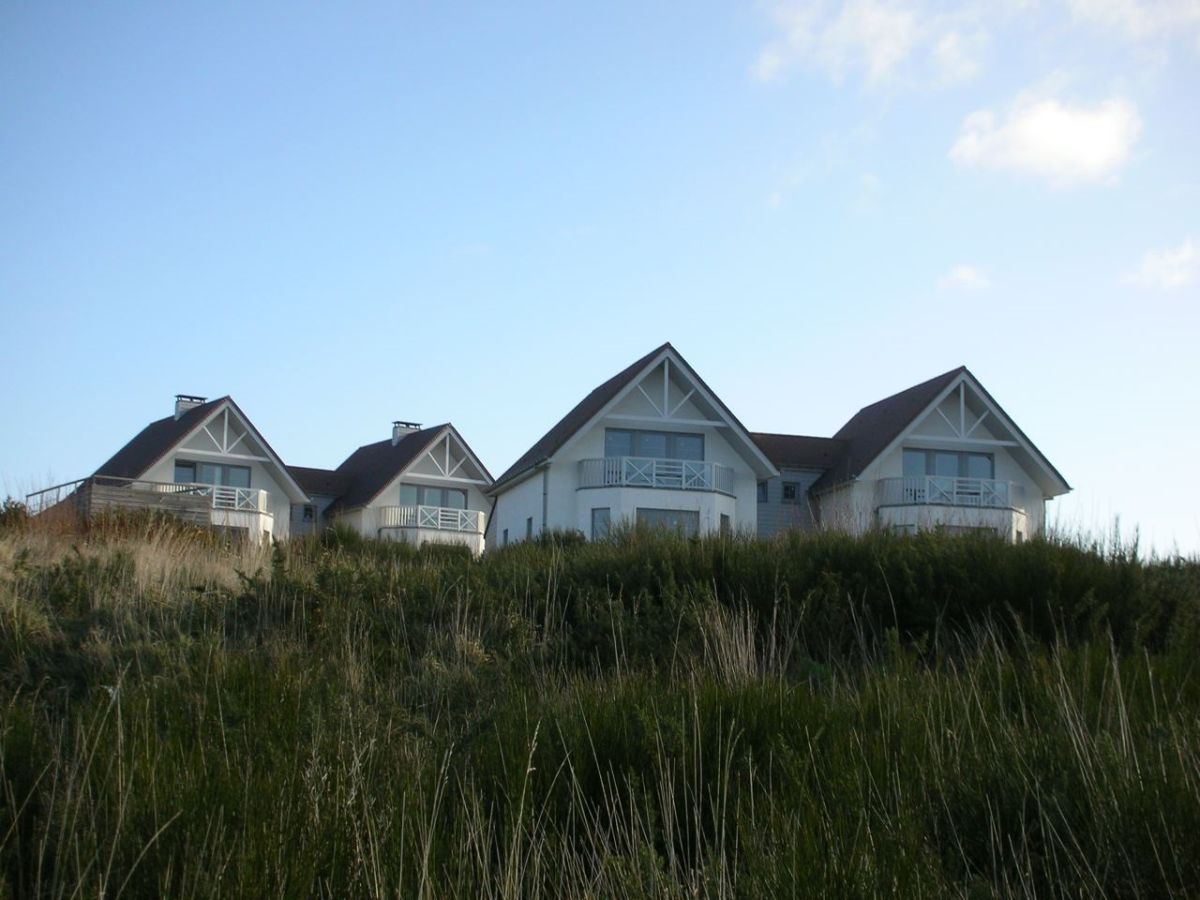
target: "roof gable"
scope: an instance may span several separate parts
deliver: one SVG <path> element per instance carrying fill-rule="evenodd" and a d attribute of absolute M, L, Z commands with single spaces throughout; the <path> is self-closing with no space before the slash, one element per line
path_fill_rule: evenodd
<path fill-rule="evenodd" d="M 955 369 L 863 408 L 835 433 L 835 439 L 844 442 L 845 449 L 826 472 L 813 485 L 811 490 L 819 492 L 856 478 L 873 462 L 892 448 L 919 422 L 929 420 L 938 413 L 938 406 L 957 389 L 965 391 L 967 385 L 984 401 L 985 412 L 972 423 L 963 418 L 958 426 L 948 421 L 948 436 L 928 435 L 930 439 L 969 443 L 973 429 L 988 416 L 1012 435 L 1014 448 L 1043 471 L 1053 485 L 1047 482 L 1046 486 L 1061 488 L 1048 493 L 1062 493 L 1071 489 L 1065 480 L 964 365 Z"/>
<path fill-rule="evenodd" d="M 668 342 L 642 357 L 593 390 L 557 423 L 496 480 L 491 489 L 494 493 L 546 461 L 562 450 L 598 418 L 635 390 L 639 389 L 648 408 L 658 413 L 665 424 L 670 422 L 671 413 L 689 403 L 695 403 L 694 396 L 712 406 L 715 412 L 740 439 L 742 455 L 750 458 L 762 477 L 777 474 L 773 465 L 742 424 L 672 345 Z M 641 380 L 660 366 L 664 366 L 661 399 L 642 388 Z M 673 364 L 693 387 L 681 397 L 670 395 L 670 368 Z"/>
<path fill-rule="evenodd" d="M 177 417 L 172 416 L 152 422 L 95 471 L 93 475 L 137 480 L 171 452 L 180 448 L 194 436 L 205 434 L 213 440 L 214 452 L 220 452 L 227 434 L 219 438 L 207 431 L 206 426 L 223 411 L 232 412 L 241 428 L 236 434 L 249 437 L 261 447 L 271 465 L 277 469 L 283 487 L 290 492 L 290 500 L 307 500 L 307 495 L 263 436 L 229 395 L 190 408 Z M 231 444 L 224 444 L 225 449 L 233 450 Z"/>
<path fill-rule="evenodd" d="M 479 470 L 484 489 L 492 481 L 491 476 L 451 423 L 440 425 L 409 433 L 394 443 L 389 439 L 360 447 L 345 460 L 334 473 L 345 485 L 344 491 L 332 506 L 335 512 L 369 505 L 396 479 L 407 472 L 444 438 L 455 443 L 473 467 Z M 457 463 L 451 462 L 447 445 L 447 464 L 442 468 L 419 473 L 426 477 L 455 479 L 461 460 Z M 457 478 L 457 480 L 472 481 L 476 479 Z"/>

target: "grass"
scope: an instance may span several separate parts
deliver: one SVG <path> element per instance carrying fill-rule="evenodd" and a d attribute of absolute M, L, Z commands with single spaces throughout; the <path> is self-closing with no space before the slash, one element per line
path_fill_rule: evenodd
<path fill-rule="evenodd" d="M 1013 546 L 982 538 L 793 536 L 773 540 L 682 540 L 635 532 L 599 545 L 558 538 L 507 548 L 477 561 L 451 550 L 364 542 L 342 532 L 271 549 L 230 546 L 171 524 L 135 518 L 81 533 L 46 534 L 18 521 L 0 529 L 0 896 L 573 897 L 1200 895 L 1200 690 L 1194 654 L 1200 632 L 1200 564 L 1186 560 L 1140 561 L 1135 548 L 1042 542 Z"/>

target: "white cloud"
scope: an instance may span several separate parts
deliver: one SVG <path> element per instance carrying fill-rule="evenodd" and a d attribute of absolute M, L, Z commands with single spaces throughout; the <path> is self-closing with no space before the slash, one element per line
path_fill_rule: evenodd
<path fill-rule="evenodd" d="M 879 85 L 898 76 L 904 66 L 916 57 L 925 58 L 936 69 L 939 81 L 959 81 L 973 76 L 980 68 L 979 57 L 986 44 L 986 35 L 970 24 L 978 17 L 970 10 L 949 15 L 930 11 L 918 0 L 844 0 L 834 3 L 824 0 L 778 0 L 770 10 L 779 34 L 765 46 L 751 70 L 755 77 L 764 81 L 777 80 L 795 68 L 816 68 L 839 82 L 858 74 L 870 85 Z"/>
<path fill-rule="evenodd" d="M 1178 247 L 1164 250 L 1150 251 L 1145 253 L 1138 269 L 1127 280 L 1145 287 L 1164 289 L 1176 289 L 1195 282 L 1200 271 L 1200 243 L 1189 237 Z"/>
<path fill-rule="evenodd" d="M 943 291 L 956 291 L 977 292 L 989 289 L 992 285 L 991 280 L 980 270 L 972 265 L 961 264 L 954 267 L 938 281 L 938 290 Z"/>
<path fill-rule="evenodd" d="M 1002 119 L 990 110 L 976 111 L 967 116 L 949 153 L 950 158 L 960 166 L 1008 171 L 1043 178 L 1058 187 L 1112 181 L 1128 160 L 1141 131 L 1141 122 L 1136 109 L 1130 101 L 1115 96 L 1094 106 L 1068 105 L 1055 98 L 1026 94 L 1020 96 Z"/>
<path fill-rule="evenodd" d="M 1110 30 L 1136 40 L 1145 40 L 1153 38 L 1185 36 L 1190 32 L 1200 50 L 1200 2 L 1196 0 L 1067 0 L 1067 6 L 1075 20 Z"/>

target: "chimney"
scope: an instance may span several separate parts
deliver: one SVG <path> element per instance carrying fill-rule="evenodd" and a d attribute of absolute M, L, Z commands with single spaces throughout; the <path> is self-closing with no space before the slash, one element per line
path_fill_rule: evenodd
<path fill-rule="evenodd" d="M 392 442 L 393 446 L 399 443 L 404 437 L 421 429 L 420 423 L 401 421 L 398 420 L 393 422 L 393 427 Z"/>
<path fill-rule="evenodd" d="M 177 421 L 185 412 L 206 402 L 207 398 L 198 396 L 180 394 L 175 396 L 175 409 L 174 416 Z"/>

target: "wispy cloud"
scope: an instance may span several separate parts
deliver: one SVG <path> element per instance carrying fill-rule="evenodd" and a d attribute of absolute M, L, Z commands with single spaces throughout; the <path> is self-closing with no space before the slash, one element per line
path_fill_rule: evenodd
<path fill-rule="evenodd" d="M 960 264 L 955 266 L 939 279 L 937 286 L 940 291 L 952 291 L 977 292 L 989 289 L 992 285 L 990 278 L 977 267 L 967 264 Z"/>
<path fill-rule="evenodd" d="M 1041 178 L 1058 187 L 1111 182 L 1128 160 L 1141 132 L 1141 121 L 1135 106 L 1125 98 L 1113 97 L 1094 105 L 1071 105 L 1053 97 L 1028 93 L 1020 95 L 1003 117 L 988 109 L 976 111 L 967 116 L 948 155 L 959 166 L 1007 171 Z"/>
<path fill-rule="evenodd" d="M 1192 40 L 1195 49 L 1200 51 L 1200 4 L 1194 0 L 1067 0 L 1067 6 L 1076 21 L 1105 29 L 1133 40 L 1142 41 L 1161 38 L 1184 37 Z"/>
<path fill-rule="evenodd" d="M 934 70 L 933 80 L 941 82 L 960 81 L 974 76 L 980 68 L 980 57 L 987 44 L 987 36 L 977 26 L 978 16 L 968 10 L 951 15 L 931 11 L 922 3 L 905 0 L 847 0 L 835 4 L 822 0 L 781 0 L 769 8 L 778 33 L 761 51 L 751 70 L 755 77 L 766 82 L 779 79 L 796 69 L 806 68 L 823 72 L 837 82 L 859 75 L 867 85 L 876 86 L 896 78 L 908 63 L 917 57 Z"/>
<path fill-rule="evenodd" d="M 1200 272 L 1200 242 L 1190 237 L 1177 247 L 1161 250 L 1152 250 L 1145 253 L 1138 268 L 1126 280 L 1144 287 L 1169 290 L 1180 288 L 1195 283 Z"/>

